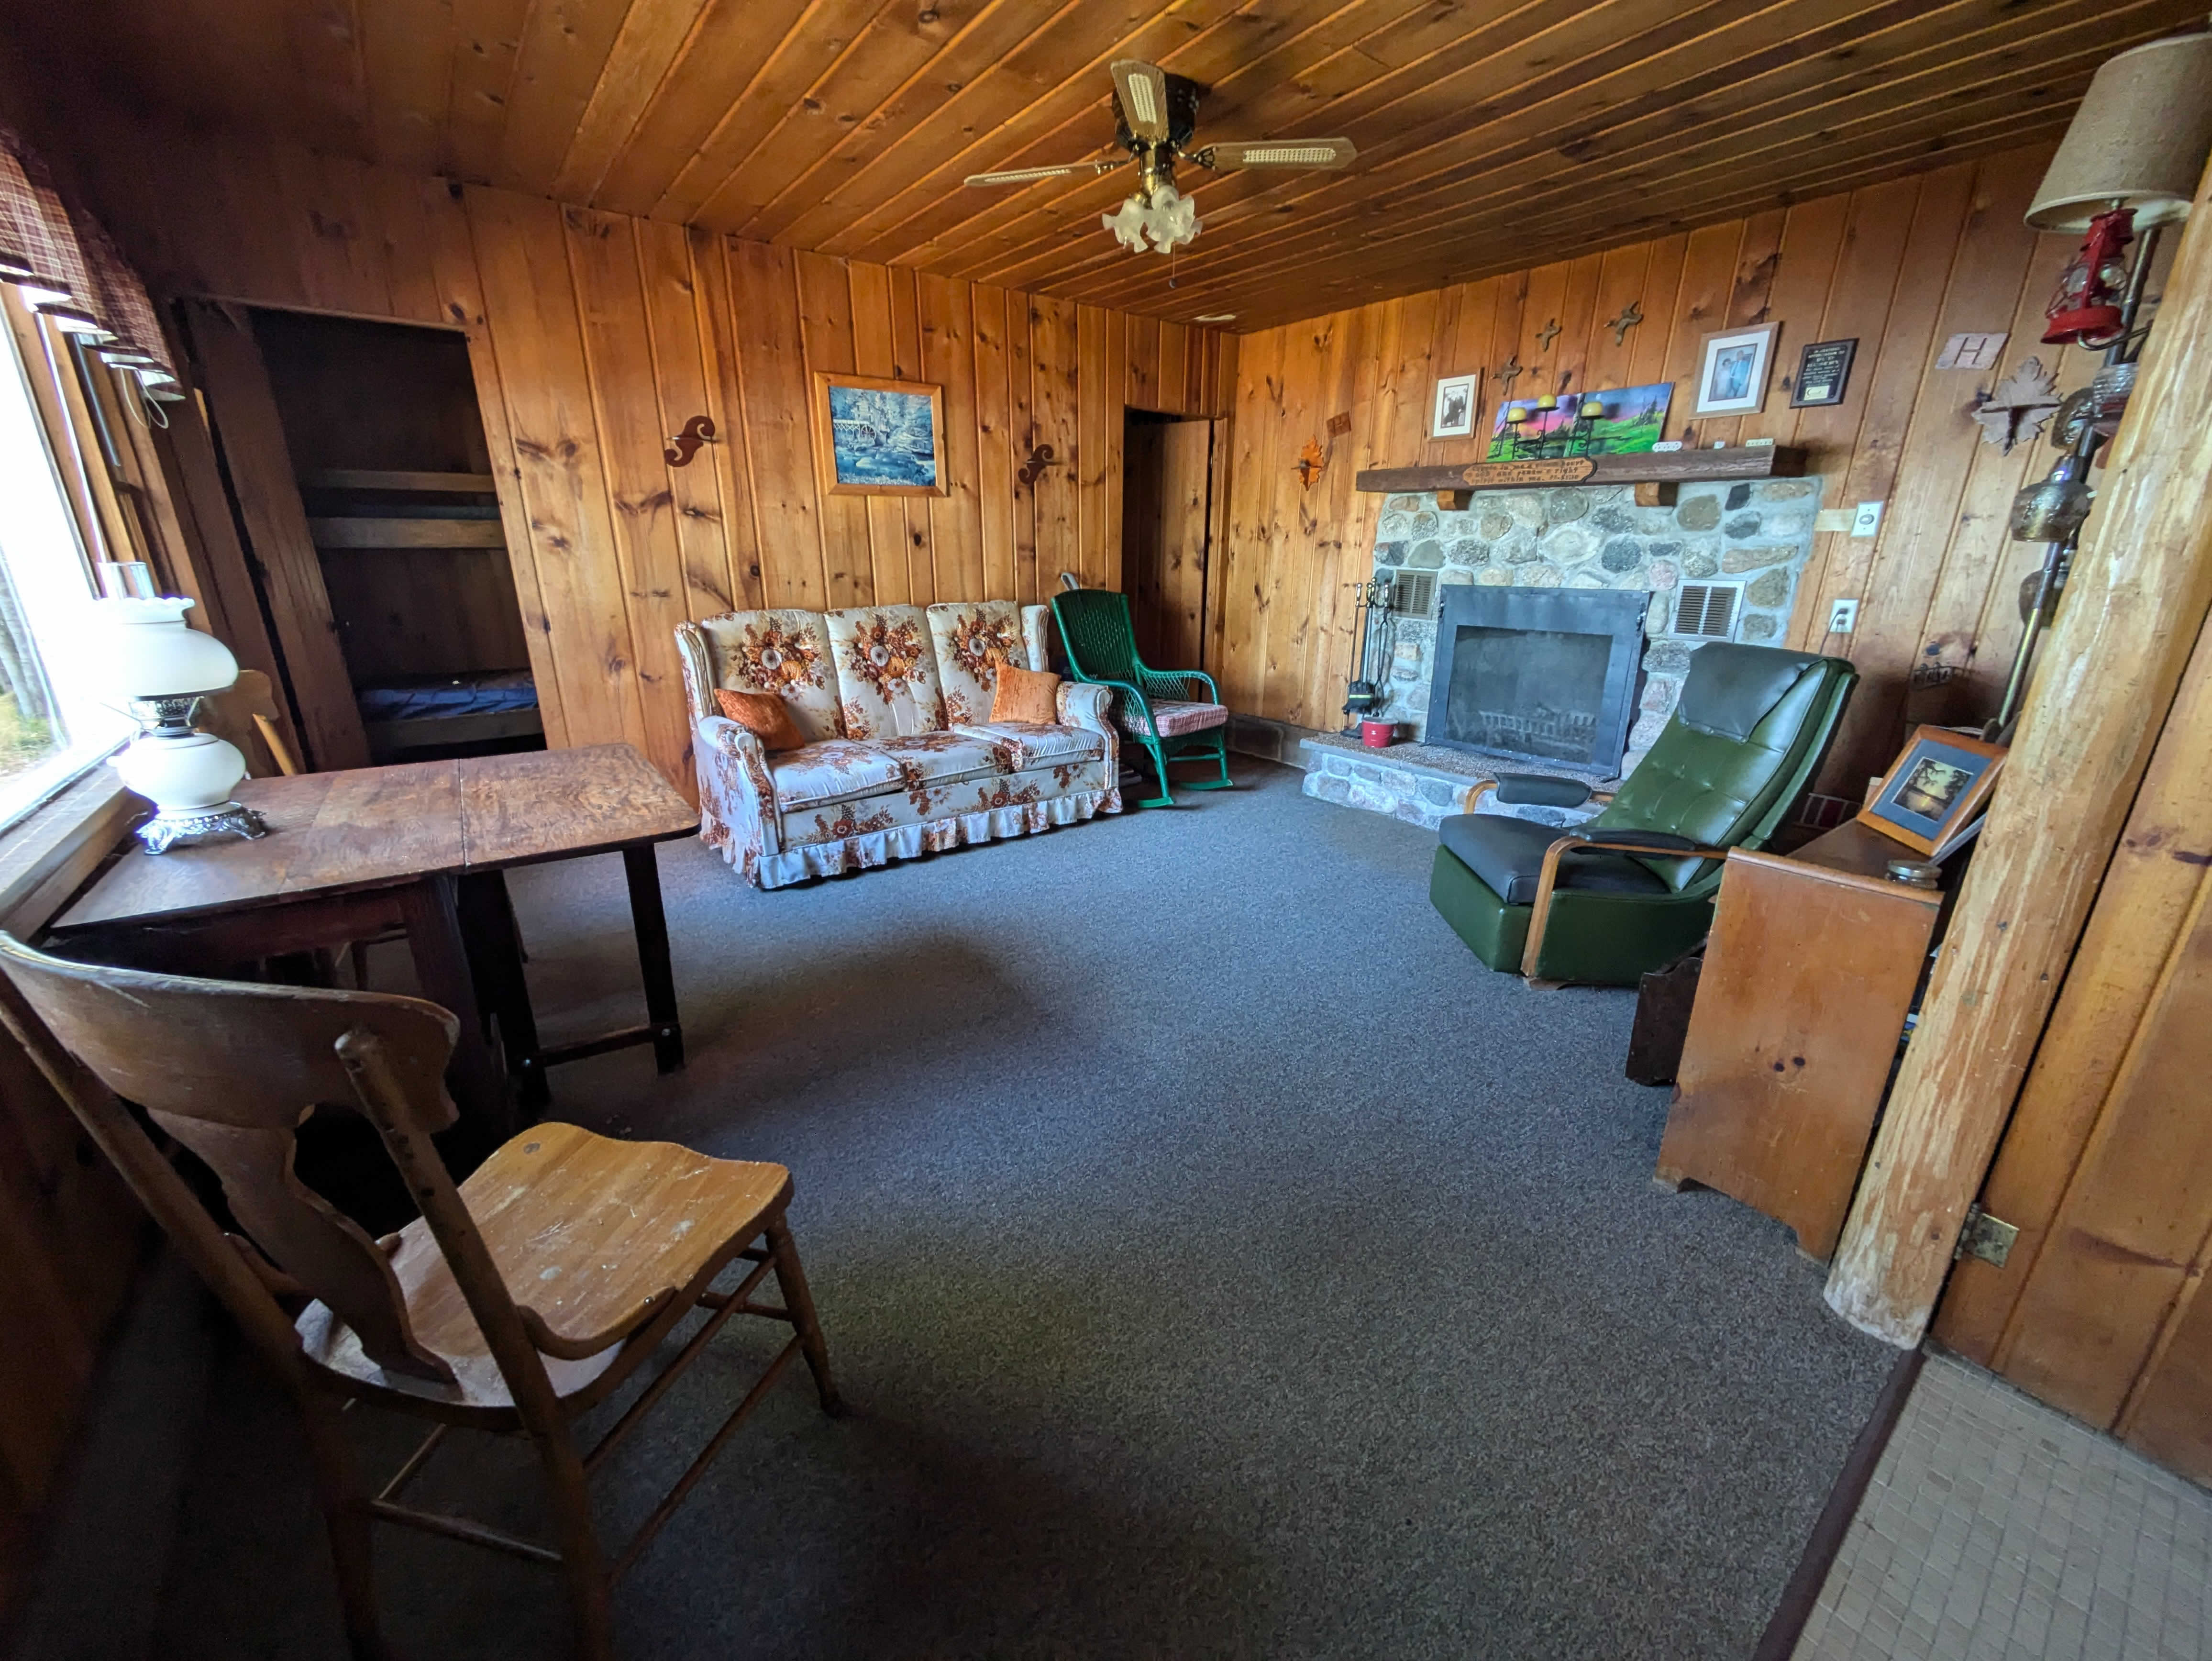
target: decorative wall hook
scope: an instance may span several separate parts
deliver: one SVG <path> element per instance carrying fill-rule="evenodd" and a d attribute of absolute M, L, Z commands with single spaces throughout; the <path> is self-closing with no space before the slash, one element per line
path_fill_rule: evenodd
<path fill-rule="evenodd" d="M 1016 473 L 1020 484 L 1025 487 L 1033 486 L 1036 480 L 1054 459 L 1054 449 L 1050 444 L 1039 444 L 1034 446 L 1026 459 Z"/>
<path fill-rule="evenodd" d="M 1535 332 L 1535 337 L 1540 342 L 1543 350 L 1548 353 L 1557 338 L 1563 331 L 1557 318 L 1549 319 L 1544 327 Z"/>
<path fill-rule="evenodd" d="M 1607 326 L 1613 329 L 1615 345 L 1624 344 L 1626 332 L 1644 319 L 1639 309 L 1638 301 L 1632 300 L 1615 318 L 1607 320 Z"/>
<path fill-rule="evenodd" d="M 1309 438 L 1303 448 L 1296 465 L 1303 489 L 1309 489 L 1322 476 L 1327 463 L 1327 455 L 1317 441 Z"/>
<path fill-rule="evenodd" d="M 670 435 L 668 442 L 673 447 L 665 451 L 665 461 L 670 467 L 681 467 L 689 465 L 702 444 L 714 441 L 716 429 L 714 422 L 706 416 L 696 416 L 688 421 L 680 433 Z"/>
<path fill-rule="evenodd" d="M 1497 380 L 1510 400 L 1514 385 L 1525 371 L 1519 362 L 1516 351 L 1497 370 Z"/>

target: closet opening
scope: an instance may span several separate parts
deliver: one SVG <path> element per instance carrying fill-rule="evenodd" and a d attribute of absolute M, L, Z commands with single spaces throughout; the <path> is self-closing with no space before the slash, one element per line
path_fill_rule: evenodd
<path fill-rule="evenodd" d="M 198 304 L 186 309 L 222 464 L 313 770 L 544 748 L 544 727 L 466 343 L 455 331 L 270 309 Z"/>

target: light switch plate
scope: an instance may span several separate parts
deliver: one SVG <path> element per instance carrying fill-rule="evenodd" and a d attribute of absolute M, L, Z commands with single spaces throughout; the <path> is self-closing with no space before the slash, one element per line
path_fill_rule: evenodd
<path fill-rule="evenodd" d="M 1838 598 L 1832 602 L 1828 624 L 1828 632 L 1834 634 L 1850 633 L 1854 630 L 1859 602 L 1856 598 Z"/>
<path fill-rule="evenodd" d="M 1850 533 L 1855 538 L 1870 538 L 1877 535 L 1884 503 L 1877 501 L 1857 503 L 1855 512 Z"/>

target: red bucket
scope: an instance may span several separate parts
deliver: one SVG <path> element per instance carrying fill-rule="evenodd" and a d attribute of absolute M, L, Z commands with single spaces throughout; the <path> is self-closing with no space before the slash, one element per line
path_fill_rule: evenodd
<path fill-rule="evenodd" d="M 1395 740 L 1397 722 L 1364 719 L 1360 722 L 1361 742 L 1366 747 L 1378 749 L 1390 746 Z"/>

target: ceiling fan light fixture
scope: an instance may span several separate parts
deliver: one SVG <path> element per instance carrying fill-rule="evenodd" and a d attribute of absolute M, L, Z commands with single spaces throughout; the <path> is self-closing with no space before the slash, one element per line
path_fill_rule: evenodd
<path fill-rule="evenodd" d="M 1193 240 L 1203 225 L 1196 216 L 1194 202 L 1181 195 L 1171 184 L 1163 181 L 1129 195 L 1116 212 L 1102 216 L 1102 222 L 1125 248 L 1140 252 L 1149 246 L 1162 255 Z"/>

